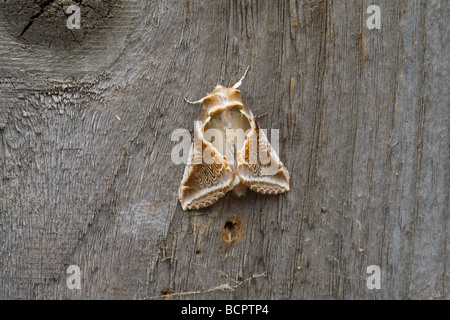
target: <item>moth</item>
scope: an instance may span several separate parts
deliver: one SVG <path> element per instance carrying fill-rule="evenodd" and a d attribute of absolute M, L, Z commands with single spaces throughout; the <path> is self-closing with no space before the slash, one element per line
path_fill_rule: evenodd
<path fill-rule="evenodd" d="M 241 79 L 230 88 L 218 84 L 211 93 L 199 100 L 192 102 L 185 98 L 186 103 L 203 105 L 198 118 L 194 126 L 194 138 L 178 193 L 178 197 L 183 210 L 199 209 L 213 204 L 230 191 L 239 197 L 245 194 L 247 188 L 263 194 L 277 194 L 289 191 L 290 176 L 286 168 L 269 142 L 265 133 L 258 125 L 252 112 L 243 101 L 241 91 L 238 89 L 245 77 L 249 68 L 247 68 Z"/>

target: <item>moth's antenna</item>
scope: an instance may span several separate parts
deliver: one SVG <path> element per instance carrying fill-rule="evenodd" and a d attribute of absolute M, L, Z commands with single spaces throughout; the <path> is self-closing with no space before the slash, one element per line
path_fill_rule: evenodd
<path fill-rule="evenodd" d="M 231 87 L 237 89 L 242 83 L 242 82 L 244 79 L 250 67 L 250 65 L 249 65 L 244 73 L 244 74 L 240 80 Z"/>
<path fill-rule="evenodd" d="M 203 102 L 204 98 L 200 99 L 201 100 L 194 101 L 192 102 L 188 100 L 184 97 L 185 102 L 189 103 L 190 104 L 199 104 Z"/>

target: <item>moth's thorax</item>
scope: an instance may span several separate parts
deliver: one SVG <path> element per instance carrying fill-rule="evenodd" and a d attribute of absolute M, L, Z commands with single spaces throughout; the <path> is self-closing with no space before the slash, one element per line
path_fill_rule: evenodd
<path fill-rule="evenodd" d="M 218 85 L 213 91 L 204 98 L 203 103 L 203 107 L 207 110 L 214 109 L 221 106 L 225 107 L 231 104 L 239 104 L 244 105 L 242 98 L 241 91 L 237 89 L 233 88 L 229 88 Z"/>
<path fill-rule="evenodd" d="M 220 85 L 216 86 L 212 92 L 205 97 L 192 103 L 202 103 L 203 106 L 195 126 L 195 131 L 201 146 L 196 149 L 195 142 L 192 144 L 190 156 L 179 190 L 179 199 L 183 210 L 197 209 L 209 206 L 225 195 L 225 193 L 232 190 L 238 196 L 242 196 L 247 188 L 265 194 L 278 194 L 289 190 L 289 174 L 268 141 L 264 133 L 259 128 L 252 113 L 242 99 L 241 91 L 237 90 L 246 74 L 231 89 Z"/>

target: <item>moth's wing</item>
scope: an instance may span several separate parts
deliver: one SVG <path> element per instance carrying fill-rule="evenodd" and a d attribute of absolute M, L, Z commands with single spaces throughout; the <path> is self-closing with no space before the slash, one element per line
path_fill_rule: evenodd
<path fill-rule="evenodd" d="M 246 185 L 251 189 L 260 193 L 267 194 L 276 194 L 285 192 L 289 190 L 290 177 L 287 170 L 270 144 L 265 134 L 260 129 L 256 122 L 252 121 L 252 129 L 248 135 L 243 147 L 239 152 L 238 157 L 238 162 L 237 175 L 242 183 Z"/>
<path fill-rule="evenodd" d="M 233 188 L 236 183 L 234 174 L 227 164 L 225 158 L 214 150 L 209 143 L 201 142 L 202 146 L 202 151 L 210 152 L 212 159 L 209 164 L 201 160 L 201 154 L 194 153 L 194 147 L 192 146 L 187 165 L 186 164 L 184 175 L 179 188 L 178 197 L 183 210 L 199 209 L 211 205 L 224 195 L 228 191 Z"/>

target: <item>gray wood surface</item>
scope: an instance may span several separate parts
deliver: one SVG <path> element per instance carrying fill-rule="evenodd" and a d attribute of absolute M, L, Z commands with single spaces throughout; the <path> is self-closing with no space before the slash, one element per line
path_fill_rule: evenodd
<path fill-rule="evenodd" d="M 81 1 L 81 30 L 66 29 L 68 1 L 1 0 L 0 10 L 0 299 L 44 299 L 449 299 L 449 94 L 449 48 L 448 1 L 320 1 L 316 0 L 292 1 Z M 280 157 L 291 174 L 291 191 L 279 196 L 266 196 L 251 192 L 239 200 L 229 193 L 211 208 L 183 213 L 176 196 L 185 166 L 171 162 L 171 133 L 178 128 L 192 129 L 200 107 L 186 104 L 182 97 L 194 100 L 202 97 L 218 83 L 231 86 L 250 64 L 251 68 L 241 88 L 244 99 L 255 115 L 268 114 L 258 120 L 263 128 L 280 130 Z M 381 6 L 382 30 L 367 30 L 367 7 L 372 4 Z M 381 267 L 381 290 L 371 290 L 366 286 L 367 268 L 372 264 Z M 70 264 L 81 267 L 81 290 L 68 290 L 66 269 Z"/>

